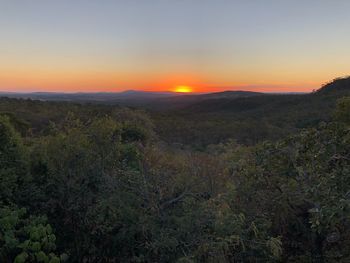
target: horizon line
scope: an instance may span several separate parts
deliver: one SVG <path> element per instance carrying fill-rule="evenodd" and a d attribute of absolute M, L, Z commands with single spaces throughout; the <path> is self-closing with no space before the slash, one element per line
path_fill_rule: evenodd
<path fill-rule="evenodd" d="M 239 89 L 235 89 L 237 90 L 230 89 L 219 91 L 212 91 L 206 92 L 196 91 L 190 92 L 186 92 L 166 91 L 168 90 L 160 91 L 145 90 L 131 89 L 125 89 L 127 90 L 115 91 L 74 91 L 70 92 L 64 91 L 12 91 L 0 90 L 0 94 L 34 94 L 38 93 L 55 94 L 97 94 L 102 93 L 106 94 L 108 93 L 117 94 L 129 92 L 152 93 L 169 93 L 185 95 L 198 94 L 209 94 L 213 93 L 234 92 L 247 92 L 267 94 L 281 94 L 285 93 L 292 94 L 290 93 L 299 94 L 304 94 L 311 93 L 318 90 L 319 89 L 315 89 L 311 91 L 258 91 Z"/>

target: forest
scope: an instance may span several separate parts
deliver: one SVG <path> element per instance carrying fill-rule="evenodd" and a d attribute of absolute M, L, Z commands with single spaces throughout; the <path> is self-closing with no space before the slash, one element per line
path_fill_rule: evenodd
<path fill-rule="evenodd" d="M 241 97 L 219 97 L 196 100 L 177 108 L 131 106 L 108 103 L 43 100 L 0 97 L 0 262 L 43 262 L 48 263 L 71 262 L 175 262 L 179 263 L 202 262 L 296 262 L 350 262 L 350 78 L 335 79 L 311 94 L 258 94 Z"/>

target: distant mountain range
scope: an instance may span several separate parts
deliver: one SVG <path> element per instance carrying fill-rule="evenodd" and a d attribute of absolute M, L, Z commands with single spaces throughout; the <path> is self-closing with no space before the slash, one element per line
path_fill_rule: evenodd
<path fill-rule="evenodd" d="M 234 137 L 239 142 L 250 144 L 266 139 L 278 139 L 304 128 L 315 127 L 320 123 L 330 121 L 338 99 L 345 96 L 350 96 L 350 77 L 335 80 L 325 85 L 315 92 L 304 94 L 294 94 L 290 93 L 276 94 L 245 91 L 229 91 L 201 94 L 184 94 L 172 92 L 151 92 L 131 90 L 119 93 L 77 93 L 73 94 L 40 92 L 34 93 L 1 93 L 0 97 L 6 97 L 30 99 L 24 103 L 20 100 L 0 98 L 0 105 L 6 113 L 10 115 L 17 111 L 16 105 L 22 105 L 19 110 L 20 114 L 28 119 L 35 119 L 37 123 L 45 123 L 42 119 L 41 110 L 33 111 L 32 105 L 38 105 L 39 109 L 47 111 L 48 119 L 53 121 L 57 119 L 55 107 L 60 108 L 63 104 L 68 110 L 69 107 L 81 109 L 96 108 L 101 114 L 119 106 L 138 107 L 147 110 L 150 117 L 155 126 L 156 131 L 162 140 L 172 143 L 179 143 L 183 145 L 196 145 L 200 147 L 211 144 L 216 144 Z M 45 103 L 32 100 L 74 102 L 78 104 L 64 103 Z M 85 103 L 96 104 L 92 107 L 84 107 Z M 10 111 L 6 105 L 13 105 Z"/>
<path fill-rule="evenodd" d="M 267 110 L 275 104 L 282 109 L 291 104 L 308 103 L 314 101 L 320 96 L 341 96 L 350 92 L 350 78 L 340 78 L 333 81 L 321 88 L 317 92 L 309 93 L 266 93 L 246 91 L 228 91 L 209 93 L 193 93 L 161 92 L 154 92 L 134 90 L 129 90 L 121 92 L 74 93 L 35 92 L 29 93 L 0 92 L 0 97 L 5 97 L 49 101 L 66 101 L 82 103 L 94 103 L 135 107 L 140 107 L 155 110 L 178 110 L 185 109 L 192 112 L 229 111 L 242 111 L 262 108 Z"/>
<path fill-rule="evenodd" d="M 188 94 L 173 92 L 154 92 L 131 90 L 127 90 L 119 93 L 113 92 L 81 93 L 66 93 L 44 92 L 23 93 L 5 92 L 0 92 L 0 96 L 5 97 L 37 100 L 50 101 L 66 101 L 88 103 L 117 104 L 128 106 L 152 108 L 153 109 L 175 108 L 184 107 L 194 103 L 210 99 L 229 98 L 249 97 L 253 96 L 262 95 L 263 93 L 244 91 L 228 91 L 212 93 L 192 93 Z"/>
<path fill-rule="evenodd" d="M 176 96 L 178 93 L 170 92 L 151 92 L 131 90 L 120 92 L 101 92 L 85 93 L 86 92 L 73 93 L 46 92 L 17 93 L 13 92 L 0 92 L 0 96 L 5 96 L 15 98 L 23 98 L 45 100 L 70 101 L 111 101 L 121 99 L 137 99 L 158 98 Z"/>
<path fill-rule="evenodd" d="M 241 112 L 248 113 L 256 112 L 257 115 L 273 115 L 280 114 L 284 111 L 290 112 L 311 113 L 315 111 L 322 112 L 327 108 L 331 109 L 335 107 L 335 103 L 338 98 L 345 96 L 350 96 L 350 77 L 348 78 L 338 78 L 325 85 L 315 92 L 309 93 L 289 93 L 285 94 L 257 93 L 250 94 L 248 91 L 249 96 L 240 96 L 239 93 L 232 97 L 226 96 L 222 93 L 218 96 L 209 97 L 203 101 L 198 100 L 184 108 L 184 110 L 194 113 L 205 112 L 226 112 L 237 113 Z"/>

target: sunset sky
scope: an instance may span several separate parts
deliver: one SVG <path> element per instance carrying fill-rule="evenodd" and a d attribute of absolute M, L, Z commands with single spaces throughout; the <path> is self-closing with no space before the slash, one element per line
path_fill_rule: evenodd
<path fill-rule="evenodd" d="M 152 90 L 172 90 L 179 85 L 192 87 L 194 91 L 215 91 L 235 89 L 276 92 L 287 91 L 309 91 L 334 78 L 350 74 L 350 0 L 344 0 L 181 0 L 0 0 L 0 91 L 61 91 L 68 92 L 87 91 L 119 91 L 129 89 Z"/>

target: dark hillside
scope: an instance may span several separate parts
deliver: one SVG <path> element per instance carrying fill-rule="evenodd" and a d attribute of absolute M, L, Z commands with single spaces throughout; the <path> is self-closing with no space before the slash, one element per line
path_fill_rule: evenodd
<path fill-rule="evenodd" d="M 201 147 L 209 144 L 222 142 L 230 138 L 235 139 L 242 143 L 251 144 L 267 139 L 274 140 L 295 132 L 300 129 L 317 126 L 322 121 L 329 121 L 337 100 L 342 97 L 350 95 L 350 78 L 337 79 L 319 89 L 318 91 L 308 94 L 256 94 L 255 96 L 235 98 L 221 98 L 207 99 L 190 105 L 180 110 L 173 111 L 166 113 L 153 113 L 160 135 L 166 140 L 182 144 L 191 144 Z"/>
<path fill-rule="evenodd" d="M 329 83 L 328 83 L 316 92 L 319 95 L 332 95 L 339 94 L 337 95 L 344 94 L 348 94 L 350 91 L 350 77 L 345 77 L 343 78 L 338 78 Z"/>

